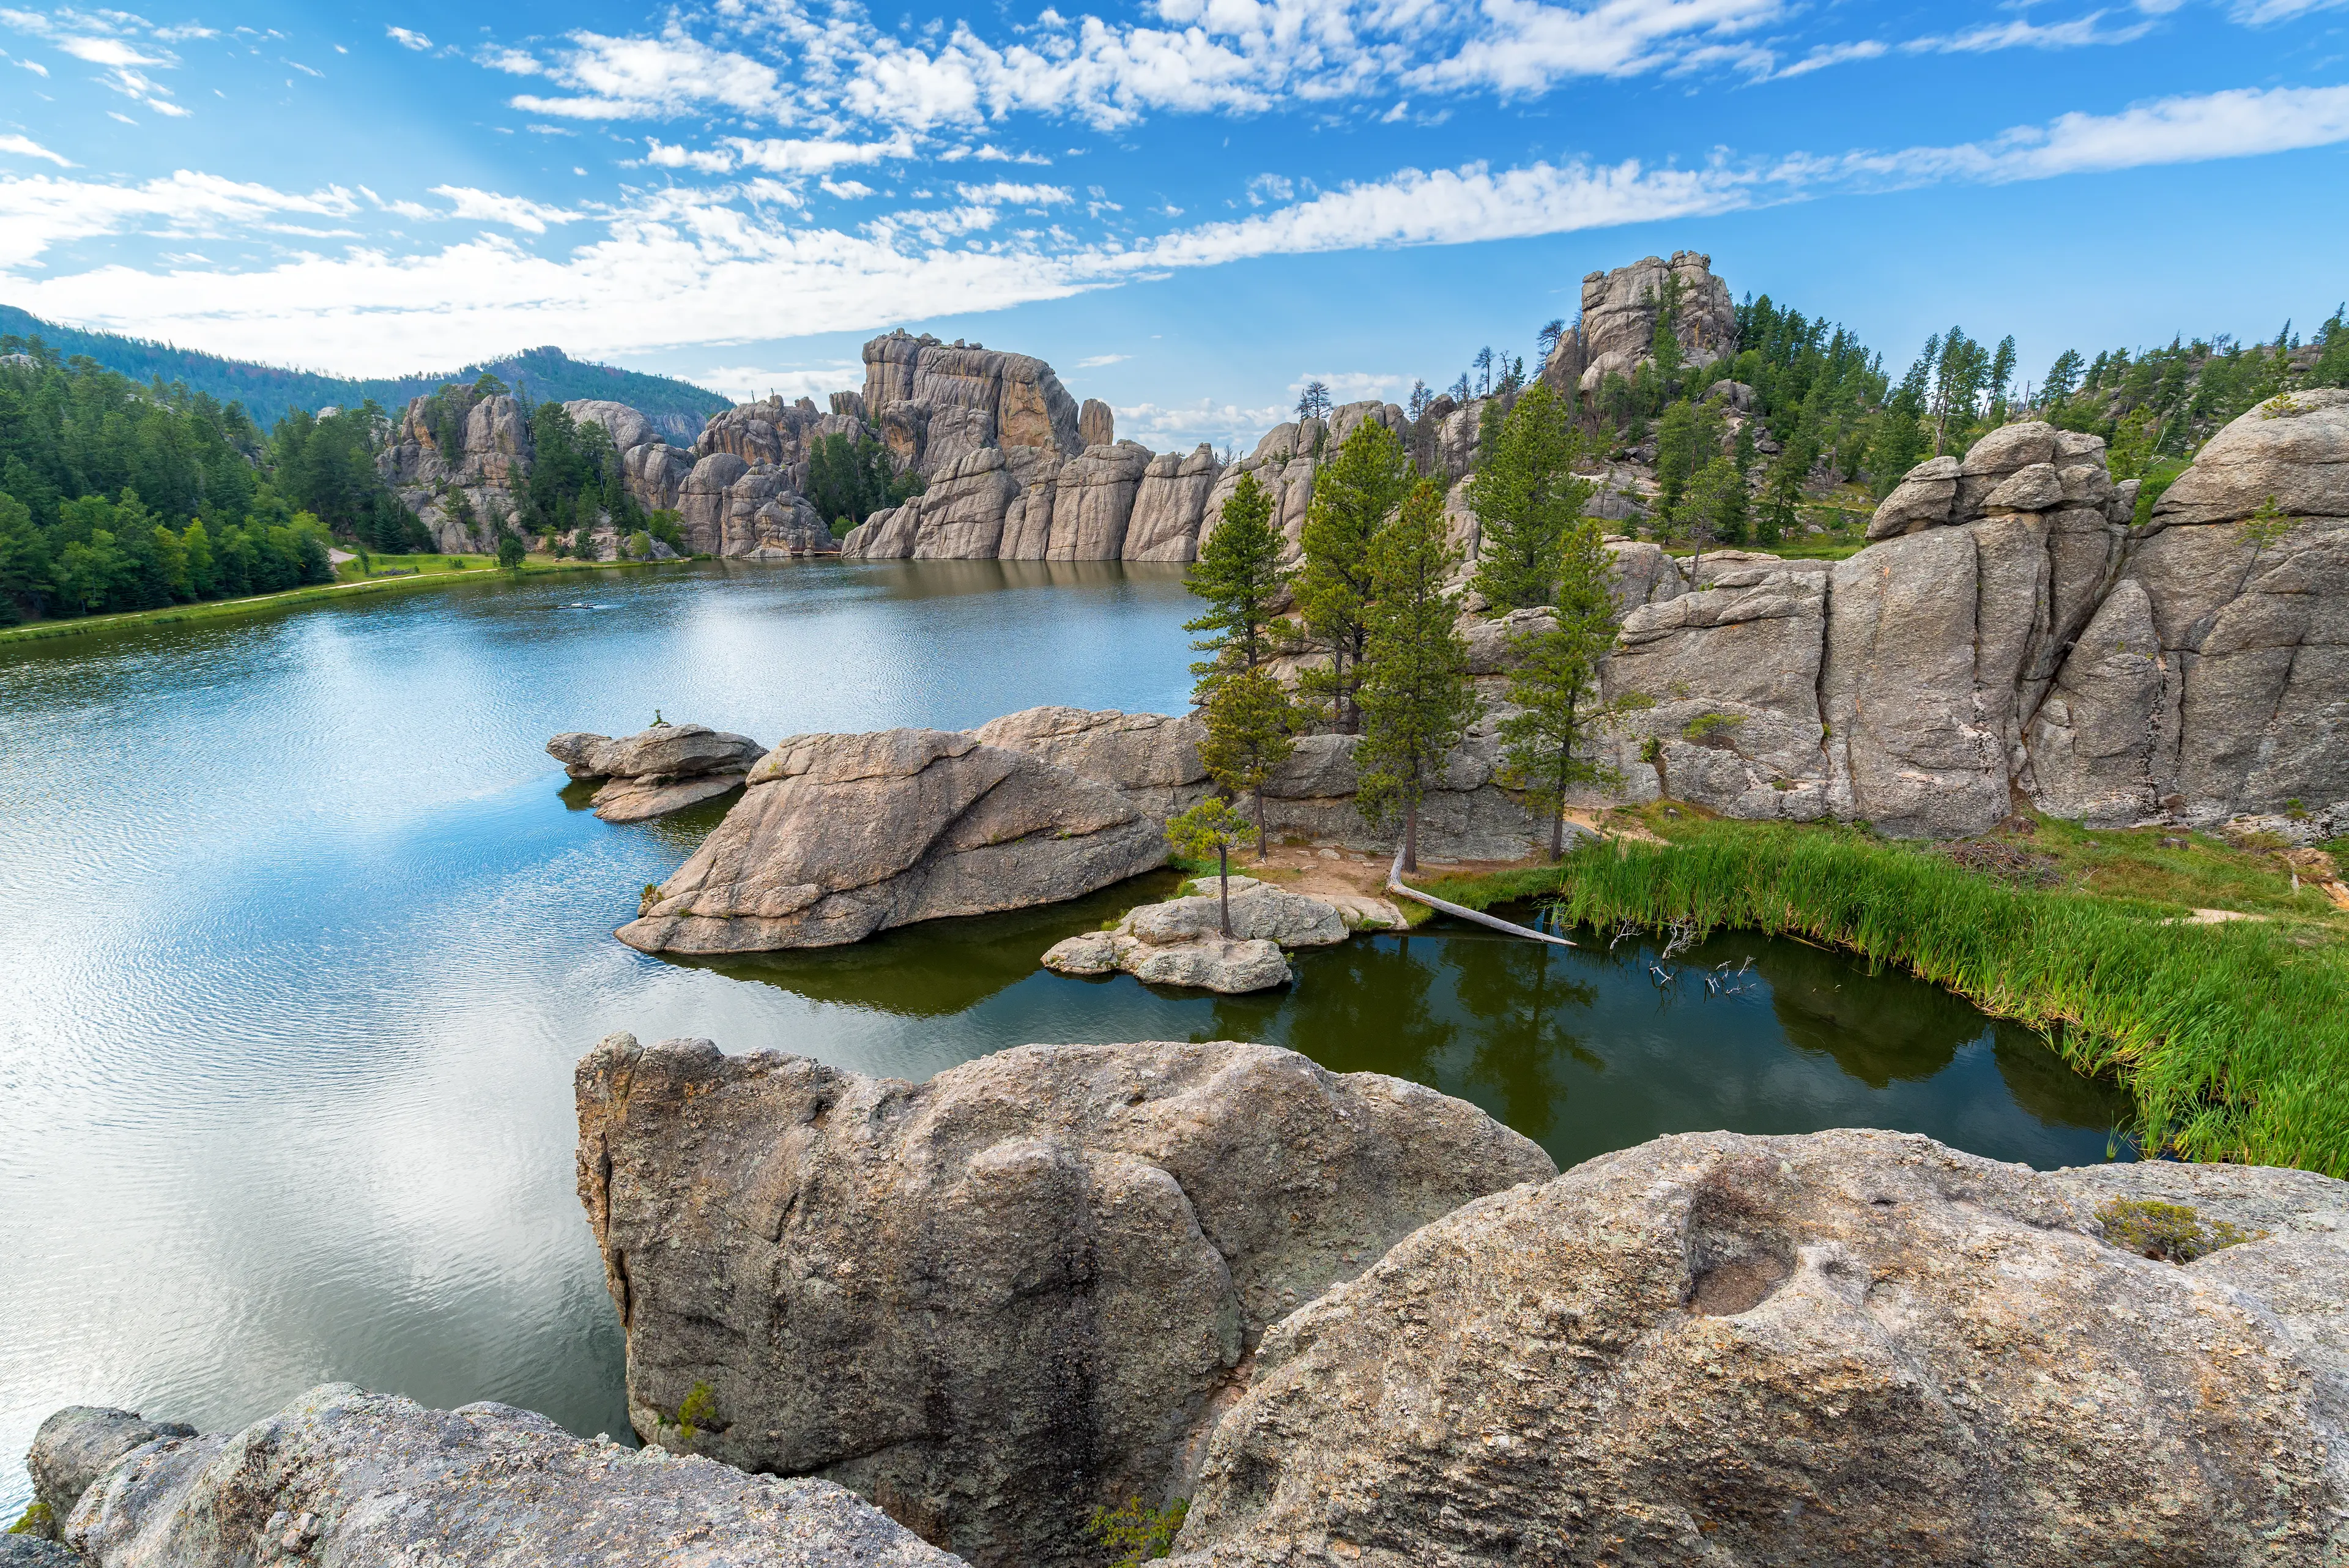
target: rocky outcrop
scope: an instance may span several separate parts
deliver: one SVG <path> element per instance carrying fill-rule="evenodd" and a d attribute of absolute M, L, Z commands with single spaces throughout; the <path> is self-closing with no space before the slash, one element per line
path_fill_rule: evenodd
<path fill-rule="evenodd" d="M 1058 943 L 1042 956 L 1043 965 L 1058 972 L 1089 976 L 1123 971 L 1146 982 L 1232 993 L 1272 989 L 1292 979 L 1282 950 L 1336 944 L 1367 922 L 1328 901 L 1245 877 L 1230 877 L 1227 900 L 1215 878 L 1202 878 L 1186 896 L 1131 909 L 1112 930 L 1083 933 Z M 1402 920 L 1389 907 L 1381 927 L 1400 927 Z M 1231 935 L 1223 934 L 1227 913 Z"/>
<path fill-rule="evenodd" d="M 1173 1562 L 1181 1568 L 1380 1562 L 1459 1564 L 1502 1560 L 1651 1565 L 1878 1563 L 2064 1568 L 2098 1555 L 2135 1563 L 2321 1563 L 2349 1549 L 2349 1388 L 2339 1305 L 2349 1290 L 2349 1186 L 2301 1172 L 2151 1164 L 2045 1175 L 1964 1155 L 1914 1135 L 1843 1131 L 1789 1138 L 1705 1134 L 1662 1138 L 1458 1209 L 1266 1333 L 1250 1385 L 1215 1431 Z"/>
<path fill-rule="evenodd" d="M 2297 801 L 2311 812 L 2349 801 L 2349 390 L 2300 391 L 2254 409 L 2220 430 L 2154 505 L 2150 523 L 2118 559 L 2116 587 L 2054 674 L 2057 694 L 2033 718 L 2034 770 L 2043 750 L 2054 764 L 2036 779 L 2054 809 L 2099 821 L 2140 820 L 2154 813 L 2204 826 L 2240 813 L 2276 812 Z"/>
<path fill-rule="evenodd" d="M 1369 1265 L 1402 1237 L 1472 1198 L 1552 1174 L 1541 1150 L 1464 1104 L 1392 1077 L 1331 1074 L 1290 1052 L 1242 1044 L 1025 1046 L 948 1069 L 921 1085 L 867 1077 L 776 1052 L 727 1057 L 706 1040 L 644 1046 L 617 1034 L 581 1062 L 579 1185 L 627 1338 L 631 1417 L 647 1438 L 775 1474 L 823 1476 L 857 1489 L 932 1541 L 986 1568 L 1098 1563 L 1084 1523 L 1094 1506 L 1166 1497 L 1201 1431 L 1247 1378 L 1266 1326 Z M 702 1390 L 691 1434 L 677 1413 Z"/>
<path fill-rule="evenodd" d="M 1692 252 L 1678 252 L 1667 262 L 1652 255 L 1624 268 L 1588 274 L 1582 282 L 1580 326 L 1562 339 L 1544 369 L 1552 380 L 1593 391 L 1610 372 L 1629 379 L 1640 364 L 1650 359 L 1659 312 L 1669 293 L 1678 292 L 1671 329 L 1687 363 L 1701 368 L 1735 351 L 1738 344 L 1735 308 L 1725 282 L 1710 273 L 1710 256 Z"/>
<path fill-rule="evenodd" d="M 1170 452 L 1154 455 L 1143 472 L 1125 534 L 1122 558 L 1131 561 L 1190 562 L 1195 559 L 1208 502 L 1223 468 L 1210 447 L 1203 443 L 1187 455 Z"/>
<path fill-rule="evenodd" d="M 904 729 L 858 735 L 810 734 L 786 738 L 750 771 L 744 795 L 684 866 L 646 898 L 638 919 L 618 929 L 620 940 L 648 952 L 715 953 L 836 945 L 860 940 L 876 930 L 927 919 L 1019 909 L 1078 897 L 1157 867 L 1166 857 L 1160 823 L 1116 790 L 1032 755 L 949 732 Z"/>
<path fill-rule="evenodd" d="M 46 1538 L 58 1541 L 83 1496 L 119 1459 L 147 1444 L 195 1436 L 194 1428 L 177 1423 L 150 1423 L 134 1412 L 105 1407 L 70 1407 L 53 1413 L 42 1424 L 26 1456 L 26 1468 L 35 1489 L 36 1501 L 47 1513 Z"/>
<path fill-rule="evenodd" d="M 594 797 L 595 815 L 605 821 L 628 822 L 657 817 L 719 796 L 742 784 L 749 771 L 767 753 L 754 740 L 699 724 L 662 724 L 618 740 L 587 732 L 567 732 L 551 739 L 546 748 L 574 781 L 608 780 Z"/>
<path fill-rule="evenodd" d="M 1100 400 L 1086 399 L 1080 409 L 1078 425 L 1080 439 L 1085 448 L 1114 445 L 1116 441 L 1113 410 Z"/>
<path fill-rule="evenodd" d="M 1121 560 L 1139 485 L 1154 457 L 1148 449 L 1133 442 L 1092 446 L 1063 463 L 1055 479 L 1050 533 L 1043 554 L 1046 560 Z"/>
<path fill-rule="evenodd" d="M 1089 444 L 1080 429 L 1081 411 L 1048 363 L 1028 356 L 988 350 L 959 341 L 948 346 L 929 336 L 916 337 L 900 329 L 867 342 L 862 353 L 867 369 L 863 401 L 901 464 L 927 474 L 944 463 L 933 461 L 929 441 L 949 431 L 977 428 L 959 412 L 968 410 L 984 416 L 989 442 L 1004 447 L 1035 447 L 1063 456 L 1074 456 Z M 972 449 L 940 453 L 949 461 Z"/>
<path fill-rule="evenodd" d="M 527 476 L 533 450 L 529 426 L 517 400 L 505 392 L 477 396 L 469 391 L 450 394 L 462 400 L 462 415 L 437 431 L 429 416 L 430 398 L 411 399 L 376 462 L 379 474 L 431 533 L 437 548 L 450 553 L 494 552 L 501 526 L 513 517 L 515 490 Z"/>
<path fill-rule="evenodd" d="M 801 1568 L 951 1568 L 955 1562 L 843 1488 L 826 1481 L 749 1475 L 707 1459 L 578 1439 L 537 1414 L 488 1402 L 443 1412 L 347 1384 L 326 1384 L 236 1434 L 178 1435 L 140 1448 L 103 1473 L 72 1517 L 65 1537 L 96 1568 L 243 1568 L 257 1563 L 440 1564 L 449 1568 L 639 1568 L 652 1563 L 698 1568 L 753 1562 Z"/>

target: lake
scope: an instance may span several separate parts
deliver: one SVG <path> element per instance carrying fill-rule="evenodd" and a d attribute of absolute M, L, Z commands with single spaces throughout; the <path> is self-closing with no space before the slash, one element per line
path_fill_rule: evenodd
<path fill-rule="evenodd" d="M 2101 1160 L 2125 1106 L 2112 1088 L 2076 1077 L 2038 1040 L 1928 986 L 1795 943 L 1725 934 L 1682 962 L 1752 967 L 1726 993 L 1653 981 L 1651 942 L 1562 951 L 1467 929 L 1436 929 L 1300 954 L 1291 992 L 1225 1000 L 1040 972 L 1040 951 L 1135 900 L 1133 888 L 1056 909 L 893 931 L 854 949 L 691 964 L 637 955 L 608 934 L 698 844 L 724 806 L 632 827 L 597 823 L 542 747 L 562 730 L 629 733 L 662 713 L 757 736 L 921 724 L 960 729 L 1038 702 L 1175 711 L 1189 689 L 1180 568 L 993 562 L 734 564 L 482 581 L 252 617 L 0 647 L 0 1507 L 27 1501 L 21 1455 L 41 1417 L 64 1403 L 115 1404 L 209 1428 L 241 1426 L 316 1382 L 342 1377 L 443 1407 L 490 1397 L 543 1411 L 575 1431 L 626 1436 L 619 1331 L 573 1186 L 572 1064 L 604 1033 L 709 1036 L 729 1050 L 776 1047 L 910 1079 L 1030 1041 L 1247 1038 L 1298 1048 L 1332 1069 L 1393 1072 L 1467 1097 L 1544 1144 L 1562 1165 L 1674 1129 L 1793 1132 L 1854 1124 L 1919 1130 L 1985 1155 L 2046 1166 Z"/>

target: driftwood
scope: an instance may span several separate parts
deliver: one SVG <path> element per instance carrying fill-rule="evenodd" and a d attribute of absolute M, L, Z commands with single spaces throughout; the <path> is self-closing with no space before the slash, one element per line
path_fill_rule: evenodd
<path fill-rule="evenodd" d="M 1556 945 L 1571 948 L 1578 945 L 1566 939 L 1537 930 L 1442 899 L 1411 888 L 1402 881 L 1402 850 L 1398 847 L 1386 885 L 1389 890 L 1442 912 L 1506 933 Z"/>

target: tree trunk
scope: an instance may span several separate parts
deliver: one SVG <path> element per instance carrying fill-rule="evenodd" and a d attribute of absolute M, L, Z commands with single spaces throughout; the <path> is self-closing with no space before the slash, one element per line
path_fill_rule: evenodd
<path fill-rule="evenodd" d="M 1404 819 L 1403 871 L 1416 873 L 1418 869 L 1417 846 L 1418 804 L 1415 798 L 1406 801 Z"/>
<path fill-rule="evenodd" d="M 1228 906 L 1228 846 L 1218 844 L 1219 876 L 1219 908 L 1221 934 L 1226 940 L 1233 938 Z"/>
<path fill-rule="evenodd" d="M 1268 857 L 1268 828 L 1263 785 L 1260 781 L 1253 791 L 1254 798 L 1254 814 L 1258 834 L 1258 857 L 1260 867 Z"/>

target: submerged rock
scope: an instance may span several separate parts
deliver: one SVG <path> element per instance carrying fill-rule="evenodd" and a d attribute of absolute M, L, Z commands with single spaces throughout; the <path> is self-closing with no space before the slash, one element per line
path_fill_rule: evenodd
<path fill-rule="evenodd" d="M 1356 1563 L 1372 1545 L 1383 1563 L 1457 1565 L 1499 1560 L 1642 1565 L 2220 1563 L 2329 1562 L 2349 1548 L 2349 1412 L 2342 1303 L 2349 1297 L 2349 1185 L 2301 1172 L 2147 1165 L 2046 1175 L 1965 1155 L 1915 1135 L 1840 1130 L 1794 1138 L 1703 1134 L 1662 1138 L 1455 1210 L 1267 1333 L 1252 1383 L 1216 1430 L 1174 1559 L 1181 1565 Z M 2147 1226 L 2215 1247 L 2182 1266 L 2137 1255 Z"/>
<path fill-rule="evenodd" d="M 627 1337 L 631 1419 L 647 1438 L 777 1474 L 821 1474 L 856 1488 L 928 1538 L 988 1567 L 1096 1564 L 1102 1555 L 1083 1527 L 1093 1507 L 1179 1492 L 1191 1445 L 1240 1386 L 1265 1326 L 1370 1264 L 1408 1231 L 1480 1194 L 1552 1175 L 1542 1150 L 1461 1101 L 1378 1074 L 1333 1075 L 1291 1052 L 1245 1044 L 1028 1046 L 950 1068 L 921 1085 L 869 1077 L 775 1052 L 728 1057 L 705 1040 L 644 1046 L 616 1034 L 579 1064 L 579 1184 Z M 678 1424 L 688 1400 L 697 1400 L 690 1436 Z"/>
<path fill-rule="evenodd" d="M 951 732 L 905 729 L 855 735 L 812 734 L 788 738 L 750 771 L 747 792 L 692 857 L 646 900 L 640 918 L 619 929 L 619 939 L 643 950 L 711 953 L 837 945 L 859 940 L 877 930 L 926 919 L 1019 909 L 1078 897 L 1162 865 L 1166 852 L 1159 824 L 1119 792 L 1037 757 Z"/>
<path fill-rule="evenodd" d="M 537 1414 L 488 1402 L 443 1412 L 346 1384 L 325 1384 L 239 1433 L 172 1438 L 140 1449 L 103 1474 L 67 1526 L 67 1542 L 100 1568 L 241 1568 L 273 1562 L 362 1565 L 429 1563 L 450 1568 L 711 1568 L 752 1563 L 812 1568 L 949 1568 L 956 1563 L 849 1492 L 825 1481 L 752 1476 L 705 1459 L 580 1440 Z"/>

